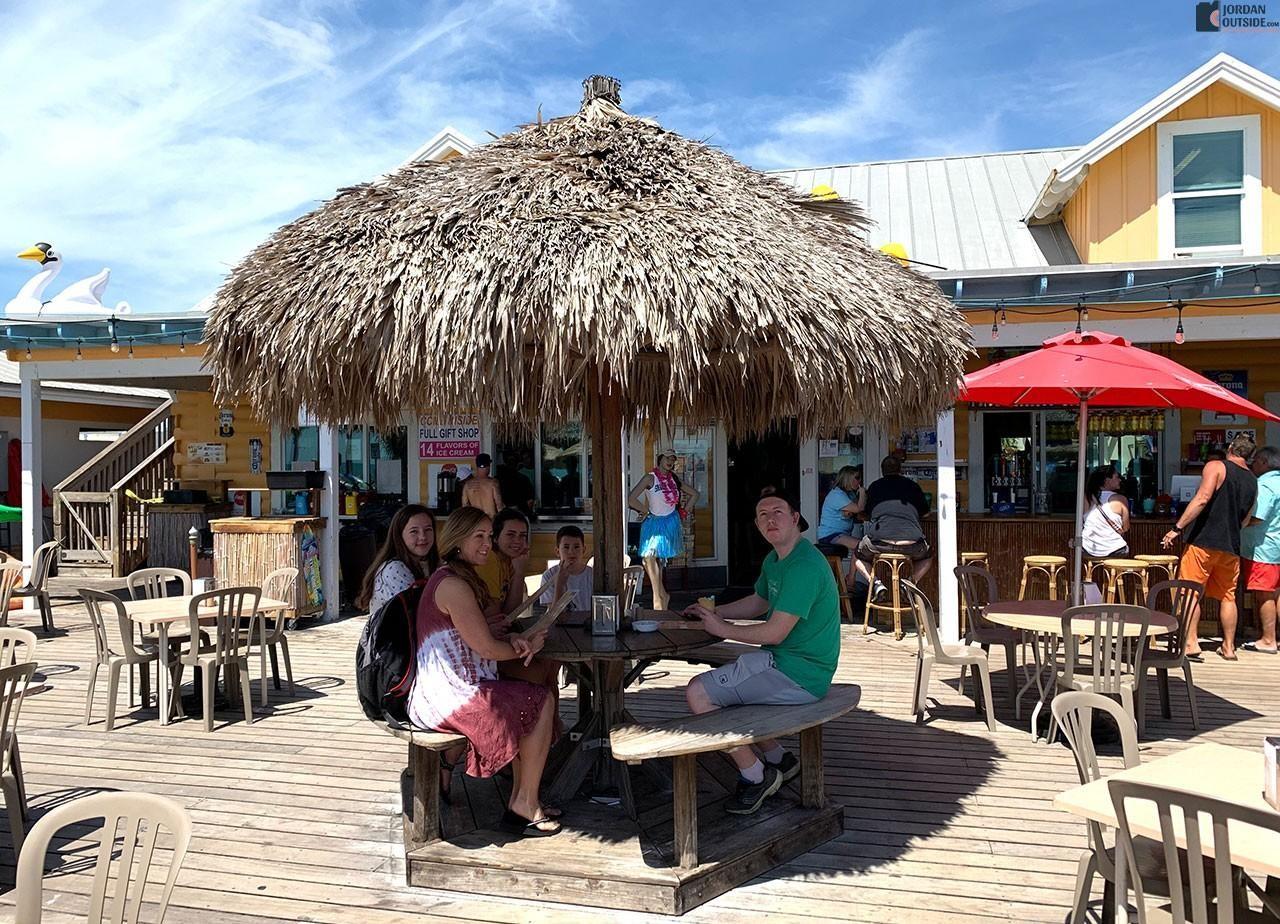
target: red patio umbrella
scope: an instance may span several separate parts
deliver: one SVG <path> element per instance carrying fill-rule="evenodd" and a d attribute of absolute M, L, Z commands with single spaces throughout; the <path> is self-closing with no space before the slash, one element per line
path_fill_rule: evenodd
<path fill-rule="evenodd" d="M 1160 407 L 1208 410 L 1279 421 L 1278 416 L 1214 383 L 1170 359 L 1134 346 L 1122 337 L 1104 332 L 1067 333 L 1044 341 L 1040 349 L 995 364 L 965 376 L 960 400 L 1008 407 L 1079 405 L 1078 483 L 1073 581 L 1074 602 L 1080 603 L 1082 548 L 1080 537 L 1084 512 L 1085 450 L 1089 407 Z"/>

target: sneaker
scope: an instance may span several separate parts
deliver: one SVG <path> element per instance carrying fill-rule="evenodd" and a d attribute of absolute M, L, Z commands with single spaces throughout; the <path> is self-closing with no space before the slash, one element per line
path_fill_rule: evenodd
<path fill-rule="evenodd" d="M 889 598 L 889 587 L 878 579 L 873 584 L 871 593 L 873 602 L 886 602 Z"/>
<path fill-rule="evenodd" d="M 775 764 L 771 764 L 766 761 L 766 766 L 777 768 L 782 774 L 782 781 L 784 784 L 789 782 L 799 775 L 800 771 L 800 764 L 797 758 L 789 751 L 784 751 L 783 756 L 779 762 Z"/>
<path fill-rule="evenodd" d="M 764 775 L 761 783 L 750 783 L 740 777 L 738 781 L 736 792 L 724 811 L 732 814 L 743 815 L 752 814 L 759 810 L 765 799 L 778 791 L 784 781 L 780 768 L 766 765 L 764 769 Z"/>

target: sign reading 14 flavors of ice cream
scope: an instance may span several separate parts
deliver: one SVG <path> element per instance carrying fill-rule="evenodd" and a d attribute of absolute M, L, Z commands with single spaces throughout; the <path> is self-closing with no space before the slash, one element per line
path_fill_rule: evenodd
<path fill-rule="evenodd" d="M 419 416 L 418 427 L 419 459 L 471 459 L 481 452 L 481 428 L 478 414 L 458 414 L 442 418 Z"/>

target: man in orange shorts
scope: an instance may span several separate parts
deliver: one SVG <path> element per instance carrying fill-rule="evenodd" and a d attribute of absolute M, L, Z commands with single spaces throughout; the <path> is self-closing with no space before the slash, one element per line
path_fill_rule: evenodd
<path fill-rule="evenodd" d="M 1204 584 L 1206 597 L 1220 601 L 1219 615 L 1224 639 L 1217 653 L 1226 660 L 1236 661 L 1234 636 L 1237 623 L 1236 588 L 1240 573 L 1241 531 L 1251 517 L 1257 494 L 1257 479 L 1248 466 L 1256 447 L 1250 436 L 1239 435 L 1228 445 L 1226 462 L 1213 460 L 1206 463 L 1195 495 L 1162 540 L 1162 545 L 1168 549 L 1185 530 L 1187 546 L 1181 559 L 1179 578 Z M 1186 654 L 1190 656 L 1200 655 L 1197 610 L 1191 617 L 1187 635 Z"/>

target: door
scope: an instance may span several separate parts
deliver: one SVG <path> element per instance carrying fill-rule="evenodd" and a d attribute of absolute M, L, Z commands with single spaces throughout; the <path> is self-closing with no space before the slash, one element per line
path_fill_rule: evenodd
<path fill-rule="evenodd" d="M 763 489 L 770 486 L 798 501 L 800 485 L 799 447 L 794 420 L 776 427 L 761 437 L 729 442 L 727 472 L 728 573 L 730 586 L 753 586 L 769 548 L 755 527 L 754 518 L 755 504 Z"/>

